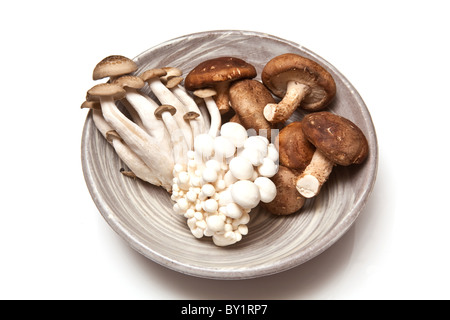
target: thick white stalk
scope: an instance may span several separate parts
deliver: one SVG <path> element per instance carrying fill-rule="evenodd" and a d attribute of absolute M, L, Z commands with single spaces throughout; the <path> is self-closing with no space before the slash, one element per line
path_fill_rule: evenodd
<path fill-rule="evenodd" d="M 171 105 L 177 109 L 177 111 L 174 116 L 179 128 L 181 129 L 188 145 L 190 150 L 193 146 L 193 136 L 192 131 L 189 124 L 184 120 L 183 115 L 187 112 L 182 102 L 161 82 L 159 78 L 155 78 L 151 79 L 148 79 L 147 82 L 150 88 L 162 105 Z"/>
<path fill-rule="evenodd" d="M 158 104 L 149 97 L 141 94 L 133 89 L 127 89 L 126 99 L 131 105 L 138 114 L 146 131 L 152 136 L 157 144 L 167 153 L 171 153 L 172 145 L 169 132 L 167 130 L 164 124 L 156 118 L 154 114 L 155 110 L 159 107 Z"/>
<path fill-rule="evenodd" d="M 174 163 L 172 158 L 164 152 L 160 152 L 160 146 L 154 142 L 150 136 L 145 131 L 122 114 L 115 104 L 113 99 L 109 97 L 101 99 L 101 106 L 103 115 L 105 119 L 116 131 L 128 146 L 135 152 L 137 156 L 143 160 L 145 164 L 155 172 L 161 180 L 163 180 L 168 177 L 172 177 L 172 172 Z"/>
<path fill-rule="evenodd" d="M 188 94 L 184 88 L 179 85 L 176 86 L 170 89 L 178 99 L 185 105 L 187 112 L 194 112 L 199 114 L 199 117 L 193 120 L 191 120 L 191 127 L 193 123 L 198 129 L 200 134 L 201 133 L 205 133 L 208 129 L 206 128 L 204 118 L 198 106 L 195 102 L 193 98 Z"/>
<path fill-rule="evenodd" d="M 114 130 L 105 120 L 100 110 L 93 110 L 93 120 L 95 125 L 99 131 L 111 144 L 115 150 L 116 153 L 119 157 L 136 176 L 136 177 L 153 185 L 162 186 L 168 191 L 172 190 L 171 189 L 172 178 L 168 177 L 162 181 L 156 175 L 120 138 L 112 136 L 112 139 L 108 139 L 108 133 Z"/>

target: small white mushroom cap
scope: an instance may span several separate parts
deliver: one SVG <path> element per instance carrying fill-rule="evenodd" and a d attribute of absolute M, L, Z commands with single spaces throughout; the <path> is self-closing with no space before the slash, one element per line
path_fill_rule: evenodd
<path fill-rule="evenodd" d="M 249 148 L 244 148 L 241 152 L 240 150 L 239 156 L 244 158 L 251 162 L 252 166 L 260 166 L 263 162 L 264 157 L 265 157 L 264 153 L 257 149 L 256 148 L 248 147 Z"/>
<path fill-rule="evenodd" d="M 233 184 L 231 191 L 231 195 L 234 202 L 240 206 L 245 209 L 252 209 L 258 205 L 261 198 L 258 186 L 256 186 L 253 182 L 246 180 L 240 180 Z"/>
<path fill-rule="evenodd" d="M 219 216 L 221 215 L 211 215 L 206 218 L 207 228 L 211 231 L 217 232 L 225 230 L 224 229 L 225 223 L 223 219 Z"/>
<path fill-rule="evenodd" d="M 241 125 L 237 123 L 233 122 L 228 122 L 224 124 L 223 124 L 220 131 L 220 135 L 229 139 L 233 142 L 236 148 L 244 147 L 243 146 L 248 136 L 246 129 Z"/>
<path fill-rule="evenodd" d="M 223 136 L 219 136 L 215 138 L 214 143 L 214 147 L 215 155 L 224 159 L 232 157 L 235 154 L 236 148 L 234 144 L 230 139 Z"/>
<path fill-rule="evenodd" d="M 243 213 L 241 209 L 236 203 L 232 202 L 228 204 L 227 203 L 225 213 L 226 211 L 226 216 L 227 216 L 233 219 L 237 219 L 241 218 L 242 214 Z"/>
<path fill-rule="evenodd" d="M 268 158 L 273 161 L 273 162 L 277 164 L 279 160 L 279 153 L 274 144 L 272 144 L 272 143 L 268 145 L 267 150 L 268 150 L 267 157 Z"/>
<path fill-rule="evenodd" d="M 268 177 L 273 177 L 278 171 L 278 166 L 270 159 L 266 157 L 266 158 L 263 159 L 263 163 L 258 167 L 258 171 L 261 176 Z"/>
<path fill-rule="evenodd" d="M 212 199 L 206 199 L 202 204 L 203 210 L 208 213 L 212 213 L 216 212 L 218 208 L 218 204 L 216 200 Z"/>
<path fill-rule="evenodd" d="M 234 177 L 241 180 L 246 180 L 250 179 L 253 175 L 254 169 L 253 171 L 253 166 L 251 162 L 245 158 L 241 156 L 240 156 L 233 158 L 230 162 L 229 166 L 230 170 Z"/>
<path fill-rule="evenodd" d="M 197 154 L 201 156 L 203 157 L 201 158 L 209 158 L 212 154 L 214 150 L 214 139 L 211 135 L 207 134 L 200 134 L 195 137 L 194 142 L 194 148 Z"/>
<path fill-rule="evenodd" d="M 255 179 L 254 184 L 258 186 L 260 193 L 261 198 L 261 202 L 268 203 L 274 200 L 276 196 L 277 192 L 275 184 L 269 178 L 265 177 L 259 177 Z"/>
<path fill-rule="evenodd" d="M 255 149 L 259 151 L 263 154 L 263 157 L 266 157 L 268 150 L 268 142 L 267 138 L 259 136 L 251 136 L 245 141 L 244 146 L 244 148 L 249 149 Z"/>

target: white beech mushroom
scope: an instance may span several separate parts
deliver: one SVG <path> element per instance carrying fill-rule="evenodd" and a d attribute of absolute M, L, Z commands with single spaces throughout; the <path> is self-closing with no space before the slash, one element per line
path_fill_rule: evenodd
<path fill-rule="evenodd" d="M 230 105 L 228 93 L 230 84 L 234 81 L 247 78 L 254 78 L 256 75 L 256 69 L 250 64 L 241 59 L 233 57 L 220 57 L 205 61 L 201 63 L 189 72 L 185 79 L 185 88 L 190 91 L 194 91 L 198 89 L 209 88 L 213 88 L 217 93 L 215 100 L 221 114 L 227 113 L 230 109 Z"/>
<path fill-rule="evenodd" d="M 324 111 L 308 114 L 302 121 L 302 130 L 309 142 L 313 144 L 316 148 L 311 161 L 302 174 L 298 177 L 296 185 L 298 191 L 303 197 L 310 198 L 316 196 L 319 192 L 322 186 L 327 180 L 335 165 L 347 166 L 353 164 L 359 164 L 363 162 L 368 154 L 368 143 L 363 133 L 354 123 L 347 119 L 329 112 Z"/>
<path fill-rule="evenodd" d="M 117 107 L 115 103 L 115 99 L 120 99 L 124 97 L 126 92 L 123 88 L 117 85 L 106 83 L 93 86 L 87 93 L 87 100 L 92 101 L 100 101 L 102 113 L 105 119 L 117 132 L 124 141 L 144 162 L 150 168 L 157 174 L 157 178 L 162 181 L 172 176 L 173 160 L 171 156 L 159 151 L 159 145 L 140 127 L 125 116 Z"/>
<path fill-rule="evenodd" d="M 187 159 L 187 155 L 189 148 L 186 140 L 184 135 L 173 116 L 177 112 L 176 108 L 170 105 L 162 105 L 156 109 L 154 113 L 156 118 L 162 120 L 170 133 L 172 144 L 174 161 L 175 165 L 182 165 L 184 169 L 186 167 Z"/>
<path fill-rule="evenodd" d="M 155 174 L 123 141 L 118 134 L 115 135 L 111 133 L 115 131 L 105 120 L 100 109 L 93 109 L 92 117 L 95 125 L 99 131 L 104 137 L 113 147 L 116 153 L 131 171 L 134 176 L 155 186 L 163 186 L 168 192 L 171 188 L 172 179 L 170 177 L 166 177 L 165 181 L 159 180 Z M 121 173 L 125 174 L 127 173 L 123 172 Z"/>
<path fill-rule="evenodd" d="M 336 87 L 333 77 L 323 67 L 316 62 L 296 54 L 289 53 L 278 56 L 269 61 L 263 69 L 261 76 L 263 82 L 271 92 L 282 99 L 278 104 L 270 103 L 264 109 L 264 115 L 267 120 L 272 123 L 279 123 L 287 120 L 299 106 L 308 111 L 317 111 L 322 109 L 334 98 L 336 91 Z"/>
<path fill-rule="evenodd" d="M 142 127 L 151 135 L 164 151 L 164 152 L 171 153 L 172 146 L 169 133 L 164 124 L 155 117 L 154 112 L 159 107 L 157 103 L 153 101 L 150 97 L 139 92 L 138 89 L 141 89 L 145 84 L 143 80 L 139 77 L 126 75 L 114 80 L 113 83 L 120 86 L 126 90 L 125 100 L 129 103 L 132 109 L 136 111 L 142 123 Z"/>
<path fill-rule="evenodd" d="M 221 119 L 221 115 L 217 105 L 213 97 L 216 93 L 216 91 L 212 89 L 200 89 L 195 91 L 194 90 L 194 95 L 200 98 L 204 99 L 206 107 L 210 115 L 210 123 L 208 132 L 212 137 L 216 137 L 218 135 L 221 125 L 222 120 Z"/>
<path fill-rule="evenodd" d="M 161 76 L 164 76 L 168 73 L 163 69 L 150 69 L 141 74 L 140 76 L 149 86 L 151 90 L 162 105 L 170 105 L 174 107 L 177 111 L 175 114 L 175 118 L 179 127 L 182 131 L 190 150 L 193 146 L 193 136 L 191 128 L 189 124 L 184 120 L 183 116 L 186 112 L 184 104 L 162 83 L 160 79 Z"/>

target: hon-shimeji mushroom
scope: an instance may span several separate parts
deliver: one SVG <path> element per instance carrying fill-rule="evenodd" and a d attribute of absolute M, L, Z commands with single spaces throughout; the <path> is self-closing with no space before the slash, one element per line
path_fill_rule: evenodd
<path fill-rule="evenodd" d="M 126 93 L 125 98 L 121 101 L 129 105 L 126 110 L 136 112 L 144 130 L 152 136 L 159 145 L 162 150 L 167 153 L 171 153 L 172 148 L 170 136 L 164 124 L 155 117 L 154 112 L 160 106 L 148 96 L 141 93 L 137 90 L 142 88 L 145 84 L 141 78 L 136 76 L 125 75 L 114 80 L 113 83 L 120 86 L 125 89 Z"/>
<path fill-rule="evenodd" d="M 285 122 L 299 106 L 308 111 L 317 111 L 322 109 L 334 98 L 336 91 L 336 87 L 333 77 L 323 67 L 314 61 L 296 54 L 288 53 L 277 56 L 269 61 L 265 66 L 261 75 L 263 82 L 271 92 L 282 99 L 278 104 L 268 104 L 264 109 L 264 115 L 267 120 L 273 123 Z"/>
<path fill-rule="evenodd" d="M 156 118 L 162 120 L 170 133 L 172 144 L 174 161 L 175 165 L 180 165 L 185 166 L 187 162 L 187 153 L 189 149 L 183 133 L 179 127 L 173 115 L 177 112 L 176 108 L 170 105 L 162 105 L 155 110 L 154 114 Z"/>
<path fill-rule="evenodd" d="M 99 131 L 112 146 L 119 157 L 131 171 L 127 176 L 133 176 L 157 186 L 163 186 L 167 191 L 171 190 L 171 181 L 170 177 L 166 177 L 165 181 L 160 181 L 152 170 L 129 148 L 115 131 L 105 120 L 100 109 L 94 109 L 92 111 L 92 118 L 96 127 Z M 128 171 L 121 171 L 123 174 L 127 175 Z"/>
<path fill-rule="evenodd" d="M 212 97 L 217 94 L 215 90 L 206 88 L 207 89 L 201 89 L 194 91 L 194 95 L 200 98 L 204 99 L 206 107 L 209 113 L 210 117 L 209 131 L 208 132 L 212 137 L 216 137 L 218 134 L 222 123 L 220 111 L 216 103 Z"/>
<path fill-rule="evenodd" d="M 220 57 L 204 61 L 189 72 L 185 79 L 185 87 L 187 90 L 194 91 L 198 89 L 209 88 L 213 88 L 217 93 L 215 100 L 221 114 L 224 114 L 229 111 L 230 105 L 228 93 L 231 82 L 241 79 L 252 78 L 256 77 L 256 69 L 250 64 L 241 59 L 234 57 Z"/>
<path fill-rule="evenodd" d="M 93 80 L 98 80 L 107 77 L 111 77 L 111 80 L 114 80 L 116 77 L 131 73 L 138 69 L 137 64 L 132 60 L 126 57 L 119 55 L 112 55 L 105 58 L 99 62 L 96 66 L 93 71 L 93 75 L 92 76 Z"/>
<path fill-rule="evenodd" d="M 191 128 L 189 124 L 185 121 L 183 117 L 186 112 L 184 104 L 180 100 L 161 82 L 160 77 L 167 75 L 167 71 L 163 69 L 151 69 L 144 72 L 139 76 L 147 83 L 151 90 L 162 105 L 170 105 L 174 107 L 177 111 L 175 115 L 175 118 L 180 129 L 182 131 L 190 150 L 193 146 L 193 136 Z"/>
<path fill-rule="evenodd" d="M 117 132 L 124 141 L 144 162 L 148 166 L 152 169 L 160 180 L 164 180 L 172 176 L 173 162 L 172 156 L 163 152 L 158 152 L 159 146 L 144 130 L 125 116 L 116 106 L 115 100 L 123 98 L 126 92 L 123 88 L 117 85 L 106 83 L 93 86 L 87 93 L 87 100 L 92 101 L 100 101 L 102 113 L 105 119 Z"/>
<path fill-rule="evenodd" d="M 302 119 L 302 130 L 306 137 L 316 148 L 311 161 L 302 174 L 298 178 L 296 183 L 298 192 L 306 198 L 310 198 L 316 196 L 332 171 L 334 165 L 340 165 L 345 166 L 362 163 L 368 155 L 368 142 L 362 131 L 354 123 L 347 119 L 329 112 L 324 111 L 309 114 Z"/>

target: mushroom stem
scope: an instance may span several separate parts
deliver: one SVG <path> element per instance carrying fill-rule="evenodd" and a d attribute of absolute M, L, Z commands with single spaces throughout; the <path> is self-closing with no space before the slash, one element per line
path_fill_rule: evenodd
<path fill-rule="evenodd" d="M 325 156 L 320 150 L 316 149 L 311 160 L 309 164 L 303 172 L 297 179 L 296 186 L 297 190 L 303 197 L 307 198 L 311 198 L 315 196 L 319 193 L 321 188 L 328 178 L 331 173 L 334 166 L 334 163 Z"/>
<path fill-rule="evenodd" d="M 100 101 L 103 115 L 105 119 L 118 133 L 129 147 L 135 152 L 138 157 L 142 159 L 144 163 L 158 173 L 163 177 L 172 177 L 173 160 L 164 153 L 155 151 L 160 149 L 159 145 L 154 143 L 151 138 L 144 130 L 124 116 L 116 106 L 112 97 L 101 97 Z"/>
<path fill-rule="evenodd" d="M 118 134 L 107 134 L 111 132 L 115 132 L 111 126 L 106 122 L 100 110 L 94 110 L 92 115 L 94 123 L 98 130 L 113 147 L 116 153 L 119 157 L 134 174 L 137 177 L 142 180 L 157 186 L 163 186 L 168 191 L 172 190 L 171 189 L 172 178 L 166 176 L 166 179 L 159 179 L 155 174 L 123 141 Z"/>
<path fill-rule="evenodd" d="M 170 152 L 171 148 L 171 141 L 169 133 L 166 128 L 164 124 L 159 121 L 156 118 L 154 114 L 155 110 L 159 107 L 157 103 L 150 98 L 141 94 L 134 89 L 127 89 L 126 100 L 131 104 L 138 114 L 141 119 L 144 128 L 155 140 L 165 151 Z"/>
<path fill-rule="evenodd" d="M 230 86 L 230 82 L 223 82 L 215 84 L 214 89 L 215 89 L 217 93 L 214 99 L 218 109 L 220 112 L 220 114 L 224 114 L 228 112 L 230 109 L 229 90 Z"/>
<path fill-rule="evenodd" d="M 204 99 L 206 107 L 210 115 L 210 127 L 208 133 L 210 135 L 215 138 L 219 133 L 221 125 L 222 120 L 221 119 L 221 114 L 215 101 L 213 97 L 216 93 L 216 91 L 211 89 L 200 89 L 195 91 L 194 90 L 194 95 Z"/>
<path fill-rule="evenodd" d="M 296 81 L 290 80 L 287 84 L 287 89 L 286 93 L 281 101 L 277 104 L 271 103 L 266 105 L 263 112 L 265 117 L 269 122 L 273 123 L 277 123 L 282 122 L 289 118 L 294 112 L 306 95 L 308 95 L 311 91 L 310 87 L 306 85 Z"/>
<path fill-rule="evenodd" d="M 162 83 L 158 77 L 154 77 L 146 80 L 150 88 L 162 105 L 171 105 L 175 107 L 178 111 L 175 115 L 176 121 L 179 127 L 182 131 L 190 150 L 193 146 L 193 136 L 192 131 L 189 124 L 183 119 L 183 116 L 186 111 L 184 106 L 182 102 Z"/>
<path fill-rule="evenodd" d="M 175 164 L 179 164 L 186 168 L 187 160 L 187 153 L 189 149 L 186 139 L 182 131 L 179 127 L 175 119 L 174 115 L 176 110 L 173 112 L 169 111 L 175 107 L 167 105 L 162 105 L 157 109 L 155 111 L 155 115 L 157 118 L 162 120 L 170 133 L 173 149 L 173 159 Z"/>
<path fill-rule="evenodd" d="M 199 114 L 197 118 L 190 120 L 190 123 L 193 128 L 193 132 L 194 129 L 200 133 L 205 133 L 207 130 L 205 123 L 204 118 L 201 113 L 199 108 L 192 97 L 186 92 L 184 88 L 178 85 L 170 89 L 179 100 L 185 105 L 187 113 L 192 112 Z M 194 137 L 194 139 L 196 135 L 194 132 Z"/>

